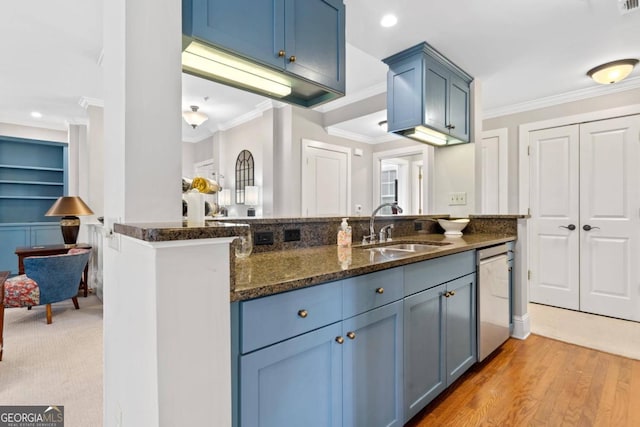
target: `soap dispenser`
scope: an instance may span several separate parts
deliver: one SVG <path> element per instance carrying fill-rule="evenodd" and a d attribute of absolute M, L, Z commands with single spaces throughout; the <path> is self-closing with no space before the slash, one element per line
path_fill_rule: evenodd
<path fill-rule="evenodd" d="M 352 242 L 352 229 L 347 222 L 348 218 L 343 218 L 337 235 L 337 245 L 341 247 L 350 247 Z"/>

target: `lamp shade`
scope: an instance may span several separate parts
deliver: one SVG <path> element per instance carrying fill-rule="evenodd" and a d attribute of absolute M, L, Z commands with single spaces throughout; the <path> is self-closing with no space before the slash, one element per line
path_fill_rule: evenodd
<path fill-rule="evenodd" d="M 197 106 L 190 106 L 191 111 L 183 112 L 183 117 L 186 122 L 195 129 L 195 128 L 203 123 L 208 120 L 208 116 L 203 113 L 198 111 L 199 107 Z"/>
<path fill-rule="evenodd" d="M 76 196 L 64 196 L 57 199 L 55 203 L 51 207 L 45 214 L 45 216 L 71 216 L 92 215 L 93 211 L 88 207 L 80 197 Z"/>
<path fill-rule="evenodd" d="M 57 199 L 53 205 L 45 214 L 45 216 L 62 216 L 60 223 L 64 242 L 67 247 L 71 247 L 75 246 L 80 226 L 80 221 L 77 215 L 92 215 L 93 211 L 84 203 L 80 197 L 76 196 L 64 196 Z"/>
<path fill-rule="evenodd" d="M 610 84 L 618 82 L 627 77 L 632 71 L 634 67 L 639 61 L 636 59 L 624 59 L 603 64 L 593 68 L 587 72 L 588 76 L 598 83 L 603 84 Z"/>

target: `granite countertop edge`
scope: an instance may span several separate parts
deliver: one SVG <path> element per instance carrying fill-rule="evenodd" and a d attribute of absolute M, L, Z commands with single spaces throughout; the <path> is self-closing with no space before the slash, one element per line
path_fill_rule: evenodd
<path fill-rule="evenodd" d="M 310 275 L 297 272 L 289 266 L 277 263 L 277 257 L 295 257 L 297 251 L 281 251 L 275 252 L 261 258 L 259 254 L 235 262 L 235 275 L 237 282 L 230 292 L 230 302 L 249 300 L 356 276 L 436 258 L 517 240 L 515 235 L 505 235 L 487 234 L 474 236 L 478 241 L 470 243 L 455 243 L 451 246 L 446 246 L 431 252 L 417 252 L 413 255 L 401 258 L 351 266 L 341 269 L 338 263 L 324 271 L 320 271 Z M 252 281 L 252 283 L 241 283 L 241 276 L 252 270 L 259 270 L 269 268 L 276 273 L 269 277 L 262 277 L 262 281 Z M 396 242 L 442 239 L 442 235 L 423 235 L 419 236 L 407 236 L 399 237 Z M 325 252 L 327 257 L 336 256 L 336 246 L 315 247 L 316 252 Z M 352 250 L 361 251 L 360 245 L 354 245 Z M 267 262 L 276 266 L 266 267 Z M 285 278 L 286 275 L 295 277 Z"/>
<path fill-rule="evenodd" d="M 246 232 L 249 226 L 248 224 L 234 223 L 224 222 L 226 223 L 208 222 L 201 226 L 190 226 L 186 222 L 176 221 L 177 222 L 153 223 L 136 223 L 124 224 L 118 223 L 114 224 L 114 232 L 132 238 L 149 242 L 157 242 L 200 239 L 215 238 L 234 237 Z"/>

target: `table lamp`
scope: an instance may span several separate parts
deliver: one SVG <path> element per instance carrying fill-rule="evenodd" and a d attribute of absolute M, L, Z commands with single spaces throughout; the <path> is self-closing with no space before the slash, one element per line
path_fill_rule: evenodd
<path fill-rule="evenodd" d="M 55 203 L 51 207 L 45 214 L 45 216 L 62 216 L 60 223 L 64 242 L 66 247 L 71 247 L 75 246 L 80 226 L 80 220 L 77 215 L 92 215 L 93 211 L 86 205 L 80 197 L 76 196 L 64 196 L 57 199 Z"/>
<path fill-rule="evenodd" d="M 245 205 L 248 206 L 247 212 L 247 216 L 252 217 L 256 215 L 256 211 L 254 207 L 259 204 L 259 187 L 255 186 L 245 186 Z"/>

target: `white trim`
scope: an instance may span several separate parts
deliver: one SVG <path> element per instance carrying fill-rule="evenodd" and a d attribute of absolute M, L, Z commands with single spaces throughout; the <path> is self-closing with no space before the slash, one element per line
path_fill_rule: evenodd
<path fill-rule="evenodd" d="M 430 212 L 433 206 L 434 196 L 434 188 L 433 147 L 425 144 L 418 144 L 411 146 L 389 150 L 374 152 L 372 156 L 372 177 L 373 183 L 371 204 L 373 208 L 379 205 L 380 195 L 380 176 L 381 162 L 383 159 L 410 155 L 422 154 L 423 168 L 423 213 Z M 426 179 L 426 186 L 424 184 Z"/>
<path fill-rule="evenodd" d="M 352 177 L 352 150 L 351 148 L 308 139 L 302 137 L 301 158 L 301 200 L 300 209 L 302 216 L 306 216 L 304 212 L 304 207 L 306 204 L 306 198 L 304 189 L 306 188 L 306 175 L 304 172 L 304 167 L 306 159 L 305 155 L 307 148 L 314 148 L 343 153 L 347 154 L 347 169 L 346 173 L 347 187 L 346 192 L 347 202 L 346 216 L 351 216 Z"/>
<path fill-rule="evenodd" d="M 530 318 L 527 312 L 522 316 L 513 316 L 513 329 L 511 337 L 522 340 L 526 339 L 531 333 L 531 329 Z"/>
<path fill-rule="evenodd" d="M 390 133 L 382 136 L 373 138 L 368 136 L 338 128 L 334 126 L 328 126 L 330 127 L 325 127 L 325 131 L 330 135 L 340 137 L 351 140 L 369 144 L 375 144 L 397 140 L 403 138 Z"/>
<path fill-rule="evenodd" d="M 269 110 L 273 108 L 273 104 L 271 100 L 266 100 L 256 105 L 256 108 L 231 120 L 228 121 L 217 126 L 217 130 L 225 131 L 245 123 L 262 116 L 264 112 Z"/>
<path fill-rule="evenodd" d="M 504 214 L 508 213 L 508 132 L 508 128 L 501 128 L 481 132 L 481 139 L 497 137 L 498 139 L 499 149 L 499 162 L 498 166 L 499 170 L 499 213 Z M 480 196 L 481 205 L 483 198 L 483 193 Z M 481 192 L 485 192 L 485 188 L 481 188 Z M 495 213 L 493 212 L 484 212 L 486 213 Z M 484 211 L 485 207 L 481 206 Z"/>
<path fill-rule="evenodd" d="M 325 113 L 348 105 L 379 94 L 381 93 L 385 93 L 387 89 L 387 83 L 384 81 L 354 93 L 351 93 L 335 100 L 314 108 L 313 109 L 320 112 Z"/>
<path fill-rule="evenodd" d="M 616 93 L 630 90 L 640 88 L 640 77 L 635 77 L 624 80 L 613 85 L 600 85 L 542 98 L 506 106 L 487 109 L 483 110 L 483 118 L 487 119 L 539 109 L 594 97 Z"/>
<path fill-rule="evenodd" d="M 104 101 L 105 100 L 96 98 L 86 97 L 83 97 L 85 96 L 79 98 L 78 103 L 82 108 L 86 110 L 89 106 L 95 106 L 104 108 Z"/>
<path fill-rule="evenodd" d="M 627 106 L 578 114 L 541 121 L 522 124 L 518 128 L 519 166 L 519 199 L 518 212 L 522 214 L 526 214 L 529 207 L 529 157 L 527 154 L 527 150 L 529 143 L 529 133 L 533 131 L 555 127 L 600 120 L 636 114 L 640 114 L 640 104 L 636 104 Z"/>

